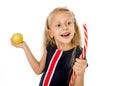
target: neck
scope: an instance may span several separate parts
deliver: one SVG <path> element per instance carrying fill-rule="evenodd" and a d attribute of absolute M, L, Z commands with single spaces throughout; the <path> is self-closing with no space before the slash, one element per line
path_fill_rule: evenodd
<path fill-rule="evenodd" d="M 70 44 L 66 44 L 58 43 L 60 44 L 56 43 L 58 49 L 62 50 L 63 51 L 68 50 L 74 47 L 70 42 Z"/>

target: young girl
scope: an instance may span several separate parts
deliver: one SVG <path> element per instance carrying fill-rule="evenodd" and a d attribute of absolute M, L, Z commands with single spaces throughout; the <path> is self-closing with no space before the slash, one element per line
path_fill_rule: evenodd
<path fill-rule="evenodd" d="M 76 21 L 75 16 L 69 9 L 65 8 L 62 8 L 58 7 L 60 8 L 55 8 L 48 16 L 46 20 L 45 30 L 44 35 L 44 52 L 42 56 L 40 61 L 37 61 L 30 50 L 25 41 L 22 43 L 17 45 L 11 42 L 13 46 L 20 48 L 21 48 L 24 50 L 29 63 L 36 74 L 40 74 L 43 73 L 42 77 L 41 78 L 39 86 L 67 86 L 69 85 L 69 81 L 72 74 L 72 71 L 75 71 L 76 75 L 74 80 L 73 82 L 73 86 L 84 86 L 84 75 L 87 63 L 86 58 L 84 60 L 80 60 L 79 57 L 82 52 L 82 48 L 81 45 L 82 41 L 81 36 L 78 25 Z M 56 64 L 56 66 L 53 73 L 52 72 L 52 76 L 48 85 L 44 85 L 45 80 L 47 71 L 49 69 L 50 63 L 50 62 L 54 56 L 54 53 L 57 51 L 55 50 L 59 50 L 62 52 L 60 56 L 60 58 Z"/>

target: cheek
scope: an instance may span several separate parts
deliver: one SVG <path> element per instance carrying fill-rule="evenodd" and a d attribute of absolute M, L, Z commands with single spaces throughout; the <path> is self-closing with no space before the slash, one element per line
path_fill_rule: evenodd
<path fill-rule="evenodd" d="M 74 31 L 72 34 L 72 37 L 74 37 L 75 33 Z"/>
<path fill-rule="evenodd" d="M 71 29 L 72 35 L 73 37 L 75 34 L 75 29 L 73 29 L 72 31 Z"/>
<path fill-rule="evenodd" d="M 71 28 L 71 32 L 74 33 L 75 33 L 75 28 L 73 28 L 75 27 Z"/>
<path fill-rule="evenodd" d="M 53 37 L 53 34 L 51 30 L 48 30 L 48 33 L 51 38 Z"/>
<path fill-rule="evenodd" d="M 55 37 L 59 35 L 58 31 L 52 31 L 52 35 Z"/>

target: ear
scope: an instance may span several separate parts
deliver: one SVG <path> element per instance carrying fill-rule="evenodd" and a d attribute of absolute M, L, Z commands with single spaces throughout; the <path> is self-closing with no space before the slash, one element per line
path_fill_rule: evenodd
<path fill-rule="evenodd" d="M 48 30 L 48 33 L 51 38 L 53 38 L 53 34 L 51 30 Z"/>

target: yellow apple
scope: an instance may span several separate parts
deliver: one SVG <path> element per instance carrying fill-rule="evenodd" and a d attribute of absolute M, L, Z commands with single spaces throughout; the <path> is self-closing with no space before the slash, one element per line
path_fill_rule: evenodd
<path fill-rule="evenodd" d="M 23 35 L 20 33 L 14 33 L 11 38 L 11 41 L 15 44 L 19 44 L 23 42 Z"/>

